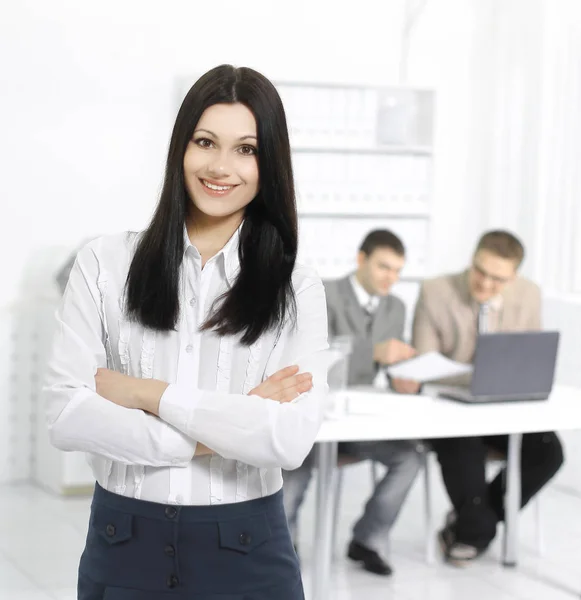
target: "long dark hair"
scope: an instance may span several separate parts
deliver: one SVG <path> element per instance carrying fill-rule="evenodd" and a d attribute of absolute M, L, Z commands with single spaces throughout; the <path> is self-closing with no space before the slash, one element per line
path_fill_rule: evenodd
<path fill-rule="evenodd" d="M 179 315 L 179 280 L 184 251 L 184 228 L 191 201 L 185 186 L 183 163 L 185 153 L 199 119 L 207 108 L 218 103 L 242 103 L 253 113 L 257 126 L 258 162 L 260 184 L 257 196 L 247 205 L 240 233 L 239 253 L 240 271 L 232 287 L 220 298 L 202 329 L 213 329 L 219 335 L 242 334 L 241 341 L 245 346 L 256 342 L 265 331 L 281 327 L 287 318 L 296 319 L 296 303 L 291 280 L 298 247 L 297 216 L 290 148 L 285 112 L 280 97 L 272 83 L 261 74 L 249 68 L 236 68 L 230 65 L 221 65 L 209 71 L 196 82 L 185 97 L 177 116 L 170 143 L 162 192 L 151 222 L 139 240 L 128 274 L 126 285 L 126 308 L 129 315 L 147 327 L 162 331 L 175 330 Z"/>

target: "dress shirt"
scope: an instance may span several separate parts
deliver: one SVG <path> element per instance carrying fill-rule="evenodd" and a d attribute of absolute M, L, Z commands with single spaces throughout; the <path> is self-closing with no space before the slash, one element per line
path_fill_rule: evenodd
<path fill-rule="evenodd" d="M 363 287 L 358 280 L 356 274 L 353 274 L 350 278 L 351 284 L 357 299 L 361 307 L 369 314 L 373 314 L 379 305 L 380 301 L 380 297 L 376 295 L 370 295 Z"/>
<path fill-rule="evenodd" d="M 241 345 L 239 336 L 217 336 L 213 331 L 198 331 L 214 301 L 232 285 L 240 268 L 238 257 L 239 230 L 203 268 L 201 256 L 184 231 L 185 248 L 181 274 L 180 317 L 176 331 L 156 332 L 128 319 L 124 310 L 124 286 L 139 234 L 129 232 L 95 239 L 78 252 L 57 317 L 57 329 L 44 387 L 44 398 L 52 444 L 63 450 L 86 452 L 98 484 L 114 493 L 156 502 L 201 505 L 238 502 L 273 494 L 282 487 L 281 468 L 296 469 L 310 451 L 322 420 L 327 389 L 327 321 L 324 288 L 314 270 L 296 265 L 292 278 L 297 301 L 297 327 L 287 321 L 280 332 L 269 331 L 250 347 Z M 161 398 L 158 417 L 141 410 L 124 408 L 97 395 L 94 378 L 97 369 L 106 367 L 139 378 L 156 378 L 170 384 Z M 281 403 L 247 393 L 275 371 L 296 363 L 302 372 L 313 373 L 313 389 L 290 403 Z M 194 456 L 197 441 L 214 450 L 214 456 Z"/>

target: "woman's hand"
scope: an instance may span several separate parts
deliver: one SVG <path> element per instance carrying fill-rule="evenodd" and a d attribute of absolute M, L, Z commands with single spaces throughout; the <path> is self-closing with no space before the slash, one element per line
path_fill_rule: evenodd
<path fill-rule="evenodd" d="M 249 392 L 249 395 L 256 395 L 266 399 L 276 400 L 281 403 L 290 402 L 295 399 L 301 394 L 309 391 L 312 387 L 312 373 L 306 373 L 298 374 L 299 367 L 295 365 L 284 368 L 278 371 L 272 375 L 255 388 Z"/>
<path fill-rule="evenodd" d="M 159 380 L 134 378 L 109 369 L 99 368 L 95 376 L 96 392 L 104 398 L 120 406 L 131 409 L 140 409 L 158 415 L 160 399 L 168 384 Z"/>
<path fill-rule="evenodd" d="M 104 398 L 127 408 L 139 408 L 137 396 L 138 379 L 109 369 L 99 368 L 95 376 L 96 392 Z"/>
<path fill-rule="evenodd" d="M 212 455 L 216 454 L 213 451 L 203 444 L 199 442 L 197 442 L 195 451 L 194 456 L 198 457 L 203 456 Z"/>

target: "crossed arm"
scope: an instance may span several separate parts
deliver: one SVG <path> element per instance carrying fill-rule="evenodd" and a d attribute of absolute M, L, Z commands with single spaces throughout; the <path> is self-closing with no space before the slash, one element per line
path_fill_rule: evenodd
<path fill-rule="evenodd" d="M 82 451 L 100 455 L 116 462 L 149 466 L 186 466 L 195 455 L 210 451 L 259 467 L 295 468 L 301 464 L 315 440 L 322 419 L 326 390 L 327 334 L 325 296 L 320 279 L 306 280 L 297 294 L 298 327 L 287 336 L 273 368 L 280 370 L 247 395 L 205 391 L 157 380 L 141 380 L 108 371 L 102 337 L 103 325 L 100 309 L 100 295 L 96 285 L 98 261 L 89 248 L 79 254 L 72 270 L 62 304 L 57 314 L 57 330 L 44 386 L 44 396 L 51 440 L 56 447 L 68 451 Z"/>

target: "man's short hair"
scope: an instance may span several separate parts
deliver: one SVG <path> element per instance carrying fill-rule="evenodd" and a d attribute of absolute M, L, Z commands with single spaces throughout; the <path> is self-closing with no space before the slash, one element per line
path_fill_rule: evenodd
<path fill-rule="evenodd" d="M 405 248 L 400 238 L 390 231 L 383 229 L 381 230 L 374 230 L 367 234 L 360 247 L 360 251 L 369 256 L 378 248 L 389 248 L 396 254 L 399 256 L 405 256 Z"/>
<path fill-rule="evenodd" d="M 479 240 L 476 250 L 476 254 L 481 250 L 486 250 L 502 258 L 513 260 L 518 268 L 524 260 L 525 252 L 524 246 L 518 238 L 510 232 L 502 230 L 494 230 L 485 233 Z"/>

